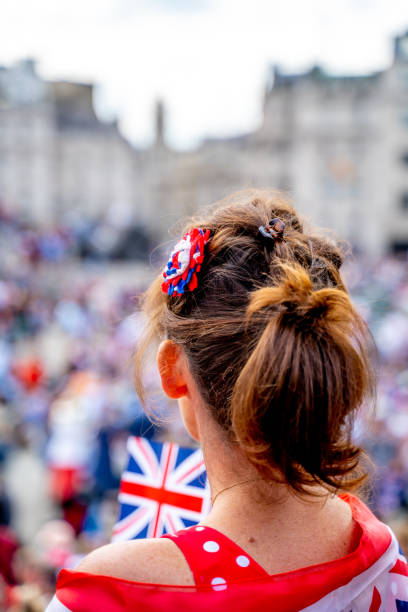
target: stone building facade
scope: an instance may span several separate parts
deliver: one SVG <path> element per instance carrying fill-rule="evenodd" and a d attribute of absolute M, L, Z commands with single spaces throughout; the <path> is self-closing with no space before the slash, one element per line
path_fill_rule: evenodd
<path fill-rule="evenodd" d="M 88 84 L 60 82 L 46 83 L 37 76 L 34 63 L 28 60 L 7 69 L 0 67 L 0 198 L 22 214 L 42 224 L 79 215 L 85 218 L 109 218 L 118 224 L 131 222 L 143 228 L 157 240 L 168 240 L 168 230 L 179 218 L 238 189 L 249 187 L 265 187 L 285 191 L 300 211 L 315 224 L 331 228 L 365 253 L 380 253 L 392 249 L 408 249 L 408 32 L 394 39 L 394 58 L 391 66 L 384 71 L 362 76 L 333 76 L 316 67 L 303 74 L 286 74 L 272 67 L 265 92 L 263 121 L 255 132 L 231 138 L 206 140 L 193 151 L 177 152 L 166 146 L 164 108 L 158 104 L 156 115 L 156 141 L 149 149 L 135 150 L 120 133 L 116 123 L 103 123 L 96 117 L 93 106 L 93 86 Z"/>
<path fill-rule="evenodd" d="M 316 67 L 303 74 L 285 74 L 273 67 L 266 89 L 262 125 L 252 133 L 235 138 L 207 141 L 191 153 L 179 155 L 175 170 L 171 175 L 176 184 L 167 190 L 169 211 L 190 212 L 197 206 L 214 201 L 234 190 L 247 187 L 268 187 L 286 192 L 298 210 L 315 224 L 333 229 L 335 234 L 347 239 L 357 248 L 368 253 L 381 253 L 391 249 L 408 250 L 408 32 L 394 40 L 394 61 L 387 70 L 363 76 L 333 76 Z"/>
<path fill-rule="evenodd" d="M 109 211 L 112 217 L 128 219 L 137 207 L 138 179 L 140 172 L 140 156 L 120 133 L 116 123 L 103 123 L 96 117 L 93 105 L 93 86 L 89 84 L 62 82 L 45 82 L 36 74 L 35 63 L 31 60 L 24 60 L 8 68 L 0 68 L 0 200 L 3 206 L 17 212 L 20 216 L 40 225 L 52 224 L 78 216 L 88 219 L 97 218 Z"/>

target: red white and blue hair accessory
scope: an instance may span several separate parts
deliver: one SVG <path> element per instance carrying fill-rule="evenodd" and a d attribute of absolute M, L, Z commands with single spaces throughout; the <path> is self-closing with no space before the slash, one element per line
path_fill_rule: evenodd
<path fill-rule="evenodd" d="M 193 291 L 198 285 L 197 278 L 197 274 L 200 270 L 204 257 L 204 248 L 210 238 L 210 230 L 205 230 L 198 228 L 194 228 L 186 233 L 180 241 L 175 246 L 171 253 L 170 258 L 163 273 L 164 281 L 162 284 L 162 291 L 170 296 L 174 295 L 182 295 L 187 287 L 188 291 Z"/>

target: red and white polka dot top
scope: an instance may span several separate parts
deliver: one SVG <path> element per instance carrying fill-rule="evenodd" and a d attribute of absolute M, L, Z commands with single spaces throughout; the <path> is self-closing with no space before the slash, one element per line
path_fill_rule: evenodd
<path fill-rule="evenodd" d="M 408 610 L 408 568 L 405 558 L 398 552 L 398 542 L 389 528 L 379 521 L 361 501 L 350 495 L 341 495 L 350 505 L 354 519 L 359 529 L 359 538 L 354 551 L 339 559 L 278 574 L 270 575 L 249 555 L 225 535 L 210 527 L 198 525 L 167 536 L 177 545 L 184 555 L 192 571 L 195 583 L 194 587 L 136 582 L 116 577 L 62 569 L 58 576 L 57 592 L 46 612 L 88 612 L 93 609 L 108 612 L 121 612 L 128 610 L 190 612 L 223 612 L 228 609 L 237 612 L 255 612 L 272 609 L 276 612 L 328 612 L 386 612 Z"/>
<path fill-rule="evenodd" d="M 217 530 L 207 526 L 196 526 L 179 531 L 174 535 L 167 534 L 163 536 L 172 540 L 181 550 L 193 574 L 196 585 L 211 585 L 215 591 L 224 590 L 229 582 L 244 582 L 267 577 L 267 572 L 251 557 L 241 548 L 230 539 Z"/>

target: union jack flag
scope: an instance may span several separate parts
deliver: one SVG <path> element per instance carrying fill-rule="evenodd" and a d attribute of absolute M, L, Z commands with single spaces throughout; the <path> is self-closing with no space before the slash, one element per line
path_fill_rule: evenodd
<path fill-rule="evenodd" d="M 127 443 L 129 461 L 126 469 L 122 476 L 118 497 L 120 505 L 118 521 L 114 528 L 112 540 L 116 541 L 140 538 L 159 537 L 166 532 L 172 534 L 179 530 L 196 524 L 208 512 L 210 505 L 210 496 L 201 449 L 191 449 L 167 442 L 163 443 L 153 442 L 142 437 L 130 436 Z"/>

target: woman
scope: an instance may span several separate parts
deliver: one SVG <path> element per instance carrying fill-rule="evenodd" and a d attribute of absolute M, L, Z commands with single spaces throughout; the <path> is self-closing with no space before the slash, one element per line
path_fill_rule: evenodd
<path fill-rule="evenodd" d="M 74 572 L 61 571 L 51 610 L 179 610 L 370 611 L 407 609 L 407 567 L 394 537 L 350 491 L 360 484 L 365 476 L 358 470 L 361 451 L 349 438 L 356 410 L 374 391 L 369 358 L 370 335 L 350 300 L 339 272 L 342 261 L 341 249 L 322 237 L 306 233 L 294 209 L 274 193 L 247 191 L 233 195 L 187 225 L 183 239 L 176 245 L 163 275 L 152 284 L 144 301 L 149 323 L 146 339 L 137 356 L 136 376 L 139 393 L 143 397 L 140 368 L 152 340 L 162 340 L 156 356 L 164 392 L 177 400 L 187 430 L 202 446 L 212 494 L 212 510 L 201 524 L 169 537 L 112 544 L 91 553 Z"/>

